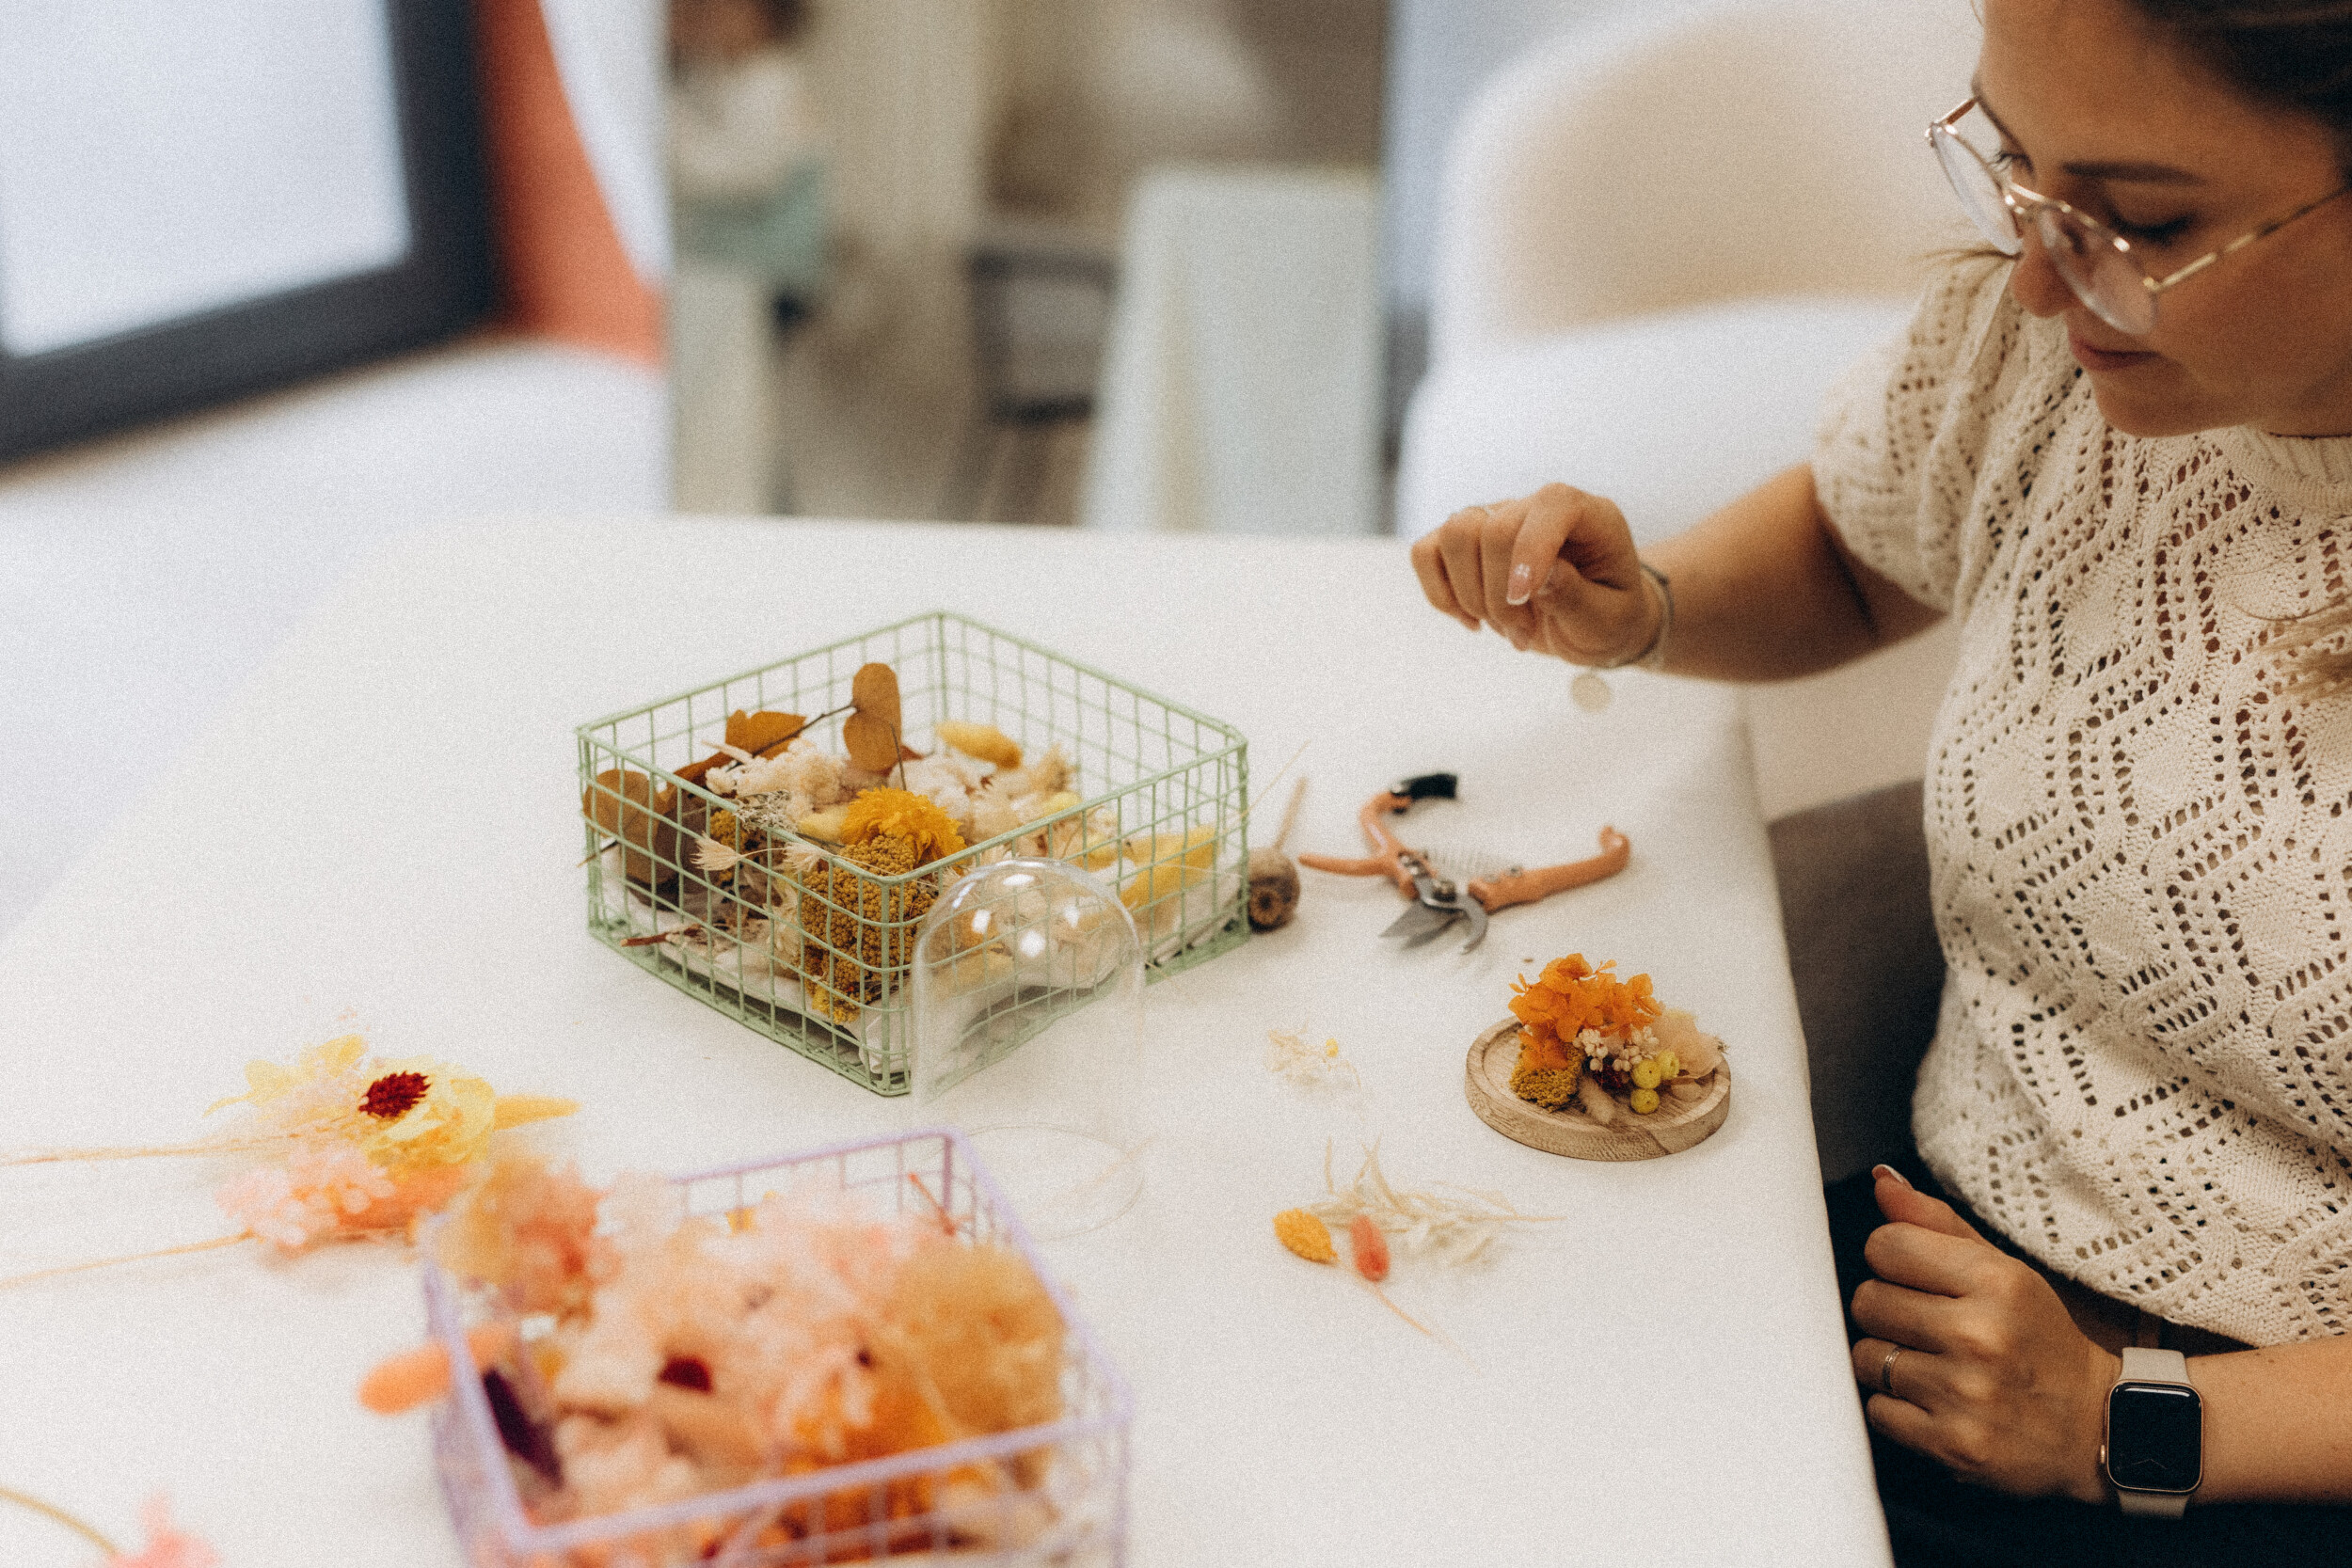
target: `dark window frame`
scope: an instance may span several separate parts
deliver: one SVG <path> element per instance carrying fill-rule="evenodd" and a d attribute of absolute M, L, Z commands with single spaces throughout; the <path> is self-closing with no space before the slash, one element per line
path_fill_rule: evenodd
<path fill-rule="evenodd" d="M 492 308 L 496 291 L 471 6 L 468 0 L 384 0 L 411 245 L 400 262 L 34 356 L 0 355 L 0 462 L 248 395 L 448 338 L 479 322 Z"/>

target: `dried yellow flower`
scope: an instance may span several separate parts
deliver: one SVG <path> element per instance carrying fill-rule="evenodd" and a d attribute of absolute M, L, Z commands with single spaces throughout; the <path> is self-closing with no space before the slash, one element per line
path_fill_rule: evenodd
<path fill-rule="evenodd" d="M 838 1022 L 852 1022 L 862 1006 L 880 1001 L 910 958 L 916 924 L 937 899 L 936 879 L 928 878 L 893 887 L 874 879 L 898 876 L 916 868 L 917 862 L 907 839 L 894 835 L 873 838 L 840 850 L 839 863 L 824 863 L 806 876 L 801 908 L 804 934 L 803 974 L 817 1005 Z"/>
<path fill-rule="evenodd" d="M 966 847 L 955 823 L 938 804 L 927 797 L 905 790 L 879 787 L 862 791 L 850 804 L 842 823 L 842 841 L 850 847 L 883 838 L 904 840 L 918 865 L 960 851 Z"/>
<path fill-rule="evenodd" d="M 1337 1253 L 1329 1230 L 1320 1218 L 1303 1209 L 1291 1209 L 1277 1214 L 1273 1222 L 1276 1237 L 1288 1249 L 1308 1261 L 1329 1264 L 1336 1262 Z"/>
<path fill-rule="evenodd" d="M 486 1082 L 422 1055 L 384 1061 L 367 1056 L 362 1037 L 350 1034 L 304 1051 L 291 1068 L 262 1059 L 247 1064 L 248 1094 L 216 1102 L 206 1114 L 235 1103 L 250 1103 L 272 1129 L 292 1136 L 342 1139 L 378 1167 L 394 1170 L 462 1164 L 475 1158 L 494 1129 L 572 1114 L 577 1102 L 548 1097 L 497 1096 Z"/>

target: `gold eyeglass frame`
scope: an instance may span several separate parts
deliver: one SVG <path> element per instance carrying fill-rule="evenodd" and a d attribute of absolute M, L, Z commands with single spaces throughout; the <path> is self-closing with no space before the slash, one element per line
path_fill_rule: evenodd
<path fill-rule="evenodd" d="M 1960 203 L 1983 237 L 2008 257 L 2021 256 L 2027 224 L 2033 224 L 2056 269 L 2080 302 L 2109 326 L 2132 336 L 2143 336 L 2156 325 L 2156 296 L 2352 189 L 2349 182 L 2251 230 L 2160 277 L 2151 277 L 2128 241 L 2104 223 L 2062 200 L 2042 195 L 2010 179 L 1959 133 L 1956 125 L 1979 102 L 1972 94 L 1948 114 L 1928 125 L 1926 137 Z M 2089 278 L 2104 260 L 2094 247 L 2108 249 L 2129 265 L 2142 286 L 2145 313 L 2137 321 L 2118 319 L 2114 302 L 2097 299 Z M 1967 154 L 1989 178 L 2010 217 L 2012 232 L 2006 236 L 1993 232 L 1982 220 L 1944 150 L 1947 143 Z M 2051 214 L 2071 224 L 2090 243 L 2081 249 L 2056 243 L 2041 224 Z M 2084 255 L 2085 277 L 2079 281 L 2060 257 Z"/>

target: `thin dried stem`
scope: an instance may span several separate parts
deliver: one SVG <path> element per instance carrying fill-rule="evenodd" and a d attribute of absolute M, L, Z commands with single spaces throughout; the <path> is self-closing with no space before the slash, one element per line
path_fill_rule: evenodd
<path fill-rule="evenodd" d="M 217 1249 L 258 1238 L 250 1229 L 234 1234 L 201 1242 L 67 1265 L 0 1278 L 0 1290 L 75 1274 L 137 1261 Z"/>
<path fill-rule="evenodd" d="M 294 1133 L 208 1140 L 185 1145 L 109 1147 L 80 1148 L 24 1150 L 0 1157 L 0 1167 L 62 1163 L 227 1154 L 274 1148 L 294 1141 Z"/>
<path fill-rule="evenodd" d="M 1302 774 L 1295 783 L 1278 832 L 1272 846 L 1278 852 L 1281 850 L 1295 825 L 1303 798 L 1303 793 L 1308 781 Z"/>
<path fill-rule="evenodd" d="M 14 1504 L 50 1520 L 88 1541 L 112 1559 L 120 1555 L 120 1549 L 105 1536 L 77 1517 L 28 1495 L 4 1486 L 0 1486 L 0 1500 Z"/>
<path fill-rule="evenodd" d="M 1254 812 L 1258 804 L 1263 803 L 1274 788 L 1299 760 L 1307 746 L 1303 741 L 1281 768 L 1262 785 L 1255 800 L 1246 804 L 1239 815 L 1239 821 L 1246 823 Z M 1288 832 L 1286 822 L 1284 832 Z M 1299 782 L 1303 787 L 1303 779 Z"/>

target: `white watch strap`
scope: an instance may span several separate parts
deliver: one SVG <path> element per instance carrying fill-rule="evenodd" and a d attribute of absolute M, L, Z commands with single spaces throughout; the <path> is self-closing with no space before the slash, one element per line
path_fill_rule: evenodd
<path fill-rule="evenodd" d="M 2190 1386 L 2185 1354 L 2174 1350 L 2129 1347 L 2121 1350 L 2122 1370 L 2117 1382 L 2177 1384 Z M 2142 1492 L 2117 1487 L 2115 1492 L 2120 1512 L 2129 1515 L 2177 1518 L 2184 1516 L 2188 1497 L 2186 1494 Z"/>
<path fill-rule="evenodd" d="M 2121 1351 L 2122 1368 L 2118 1382 L 2147 1382 L 2189 1385 L 2186 1357 L 2182 1352 L 2167 1349 L 2126 1347 Z"/>

